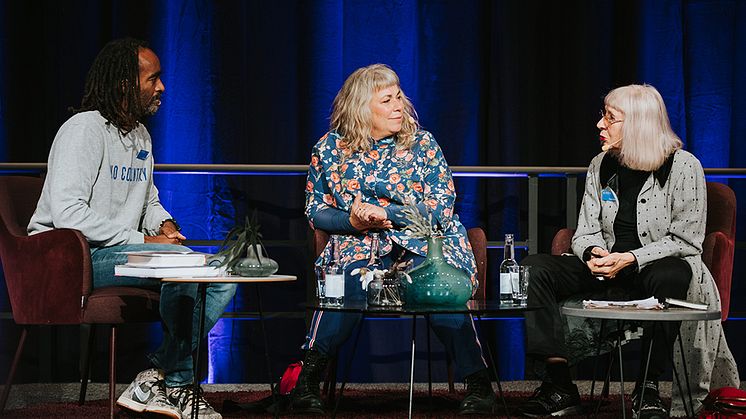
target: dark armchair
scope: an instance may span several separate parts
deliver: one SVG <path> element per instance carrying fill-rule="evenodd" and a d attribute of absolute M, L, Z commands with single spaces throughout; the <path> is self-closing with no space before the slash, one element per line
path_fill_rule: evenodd
<path fill-rule="evenodd" d="M 92 268 L 88 243 L 79 231 L 70 229 L 56 229 L 30 236 L 26 235 L 26 227 L 39 199 L 43 183 L 41 178 L 13 176 L 0 176 L 0 257 L 15 323 L 24 328 L 0 399 L 0 413 L 4 410 L 29 327 L 35 325 L 68 325 L 73 324 L 92 325 L 87 347 L 83 349 L 82 381 L 79 402 L 84 404 L 90 363 L 90 357 L 96 325 L 103 324 L 109 326 L 110 336 L 109 359 L 109 393 L 110 417 L 114 417 L 116 340 L 116 325 L 131 322 L 151 322 L 159 320 L 159 293 L 131 287 L 112 287 L 92 290 Z"/>

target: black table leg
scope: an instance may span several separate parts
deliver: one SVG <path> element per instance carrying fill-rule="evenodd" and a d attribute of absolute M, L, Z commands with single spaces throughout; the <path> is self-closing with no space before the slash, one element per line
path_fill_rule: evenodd
<path fill-rule="evenodd" d="M 671 361 L 673 370 L 673 374 L 675 375 L 677 384 L 681 395 L 682 403 L 684 407 L 685 413 L 687 417 L 694 417 L 694 410 L 693 401 L 689 384 L 688 375 L 684 354 L 683 343 L 681 342 L 680 329 L 677 332 L 677 339 L 679 342 L 680 351 L 682 360 L 682 366 L 684 374 L 684 378 L 686 382 L 687 392 L 688 390 L 689 405 L 691 408 L 691 414 L 690 416 L 685 397 L 681 384 L 681 380 L 675 367 L 675 364 L 672 355 Z"/>
<path fill-rule="evenodd" d="M 431 351 L 430 322 L 430 315 L 426 313 L 425 317 L 426 321 L 427 339 L 427 345 L 428 363 L 427 361 L 428 369 L 428 392 L 430 400 L 430 406 L 432 409 L 432 382 L 431 359 Z"/>
<path fill-rule="evenodd" d="M 484 339 L 484 344 L 487 349 L 488 355 L 494 376 L 495 376 L 498 388 L 499 395 L 506 413 L 507 418 L 510 418 L 510 413 L 508 409 L 505 397 L 501 386 L 501 382 L 494 358 L 492 353 L 491 346 L 489 343 L 489 339 Z M 476 314 L 479 325 L 479 329 L 481 332 L 481 314 Z"/>
<path fill-rule="evenodd" d="M 590 401 L 592 402 L 595 395 L 595 389 L 596 377 L 598 365 L 598 359 L 600 355 L 601 348 L 601 344 L 603 337 L 603 333 L 606 320 L 602 319 L 600 324 L 600 328 L 597 341 L 596 355 L 595 353 L 592 381 L 590 392 Z M 601 399 L 600 397 L 597 403 L 594 415 L 597 415 L 600 408 Z"/>
<path fill-rule="evenodd" d="M 362 329 L 364 325 L 365 315 L 366 314 L 362 314 L 360 322 L 357 327 L 358 329 L 353 345 L 352 351 L 349 357 L 347 364 L 345 368 L 345 372 L 343 380 L 341 384 L 339 393 L 332 414 L 332 419 L 336 418 L 336 414 L 343 397 L 343 393 L 346 383 L 348 380 L 352 362 L 354 358 Z"/>
<path fill-rule="evenodd" d="M 597 346 L 594 361 L 593 371 L 592 378 L 593 376 L 590 392 L 590 401 L 594 399 L 596 377 L 598 365 L 598 359 L 600 355 L 602 338 L 603 338 L 603 330 L 605 325 L 605 321 L 606 320 L 602 319 L 600 324 L 600 328 L 598 338 Z"/>
<path fill-rule="evenodd" d="M 200 387 L 198 372 L 200 364 L 201 350 L 201 340 L 204 333 L 204 329 L 206 305 L 206 295 L 207 283 L 198 283 L 198 292 L 201 300 L 200 309 L 199 333 L 198 335 L 195 362 L 196 367 L 192 369 L 194 370 L 193 379 L 193 396 L 191 418 L 196 419 L 198 416 L 199 397 Z"/>
<path fill-rule="evenodd" d="M 625 392 L 624 386 L 623 363 L 622 348 L 621 337 L 621 333 L 617 333 L 617 345 L 619 362 L 620 390 L 620 394 L 622 413 L 622 418 L 626 419 L 626 407 L 624 398 Z M 617 328 L 619 331 L 623 330 L 623 325 L 621 321 L 617 321 Z"/>
<path fill-rule="evenodd" d="M 641 408 L 644 397 L 645 387 L 645 381 L 647 381 L 647 377 L 649 368 L 650 359 L 654 342 L 654 337 L 657 325 L 657 322 L 652 322 L 652 331 L 647 353 L 646 361 L 644 371 L 643 378 L 640 384 L 641 386 L 640 391 L 639 402 L 637 407 L 639 412 Z M 633 406 L 634 409 L 634 403 Z"/>
<path fill-rule="evenodd" d="M 412 418 L 413 398 L 413 389 L 414 375 L 416 342 L 416 315 L 412 315 L 412 320 L 411 353 L 410 371 L 409 394 L 409 401 L 408 418 L 411 419 Z"/>
<path fill-rule="evenodd" d="M 258 284 L 254 286 L 257 299 L 257 306 L 263 343 L 265 350 L 265 359 L 272 400 L 275 407 L 274 414 L 274 418 L 279 418 L 280 408 L 277 396 L 277 388 L 275 385 L 274 376 L 272 373 L 271 361 L 269 353 L 269 349 L 263 312 L 261 300 L 260 287 Z"/>

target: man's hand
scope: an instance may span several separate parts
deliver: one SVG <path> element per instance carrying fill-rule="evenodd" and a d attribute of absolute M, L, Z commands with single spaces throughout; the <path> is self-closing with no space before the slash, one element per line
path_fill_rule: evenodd
<path fill-rule="evenodd" d="M 179 244 L 187 238 L 181 234 L 178 230 L 176 225 L 172 221 L 168 220 L 161 225 L 160 231 L 160 235 L 164 236 L 169 239 L 175 239 L 179 241 L 175 244 Z"/>
<path fill-rule="evenodd" d="M 144 242 L 147 243 L 172 244 L 181 244 L 181 239 L 168 237 L 163 234 L 155 236 L 147 236 L 149 235 L 144 236 Z M 184 237 L 180 235 L 180 233 L 179 236 Z"/>
<path fill-rule="evenodd" d="M 633 264 L 636 260 L 635 256 L 631 252 L 619 253 L 610 253 L 603 251 L 607 254 L 602 257 L 600 251 L 598 256 L 592 258 L 588 261 L 588 265 L 592 273 L 596 276 L 602 276 L 606 278 L 614 278 L 620 271 L 628 266 Z M 598 248 L 592 250 L 592 255 L 594 255 Z"/>
<path fill-rule="evenodd" d="M 355 198 L 351 207 L 350 214 L 350 221 L 353 227 L 359 231 L 363 232 L 372 229 L 389 229 L 394 226 L 388 218 L 384 209 L 380 207 L 362 202 L 362 196 L 359 192 Z"/>

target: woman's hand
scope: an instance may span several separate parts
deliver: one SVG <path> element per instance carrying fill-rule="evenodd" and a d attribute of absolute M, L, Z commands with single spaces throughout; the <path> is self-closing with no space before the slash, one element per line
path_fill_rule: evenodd
<path fill-rule="evenodd" d="M 381 222 L 387 220 L 387 215 L 385 209 L 375 205 L 362 202 L 362 197 L 360 193 L 358 193 L 353 203 L 351 210 L 358 218 L 372 222 Z"/>
<path fill-rule="evenodd" d="M 593 272 L 596 268 L 595 259 L 602 258 L 609 255 L 609 251 L 597 246 L 592 248 L 590 253 L 592 257 L 586 263 L 589 269 Z"/>
<path fill-rule="evenodd" d="M 601 256 L 602 252 L 598 252 L 598 256 L 594 256 L 599 248 L 596 248 L 591 251 L 592 257 L 587 263 L 593 274 L 597 276 L 602 276 L 606 278 L 614 278 L 620 271 L 628 266 L 633 264 L 636 260 L 635 256 L 631 252 L 619 253 L 610 253 L 603 251 L 607 254 L 605 256 Z"/>
<path fill-rule="evenodd" d="M 380 207 L 362 202 L 362 196 L 359 192 L 355 198 L 351 207 L 350 214 L 350 221 L 353 227 L 362 232 L 371 229 L 389 229 L 393 227 L 391 221 L 387 219 L 386 211 Z"/>

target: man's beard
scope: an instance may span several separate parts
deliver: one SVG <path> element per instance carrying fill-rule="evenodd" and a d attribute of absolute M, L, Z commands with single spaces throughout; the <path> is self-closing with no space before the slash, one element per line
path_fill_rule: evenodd
<path fill-rule="evenodd" d="M 148 101 L 143 108 L 144 114 L 149 116 L 155 114 L 158 110 L 161 104 L 161 100 L 162 94 L 156 94 L 151 97 Z"/>

